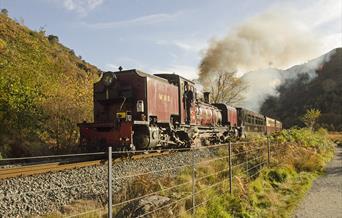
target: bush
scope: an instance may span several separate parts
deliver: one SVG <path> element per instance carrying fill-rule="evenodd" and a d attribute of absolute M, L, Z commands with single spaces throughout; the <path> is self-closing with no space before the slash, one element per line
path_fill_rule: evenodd
<path fill-rule="evenodd" d="M 285 182 L 288 178 L 290 176 L 294 173 L 289 169 L 275 168 L 277 169 L 271 169 L 267 174 L 267 176 L 268 180 L 272 183 L 281 183 Z"/>
<path fill-rule="evenodd" d="M 1 9 L 1 14 L 6 15 L 4 16 L 8 16 L 8 10 L 4 8 L 5 9 Z"/>
<path fill-rule="evenodd" d="M 303 172 L 301 171 L 312 172 L 320 172 L 323 170 L 325 163 L 321 155 L 317 154 L 313 154 L 309 152 L 303 151 L 304 152 L 300 152 L 300 156 L 299 157 L 294 159 L 293 164 L 297 172 Z"/>
<path fill-rule="evenodd" d="M 328 137 L 328 133 L 325 129 L 321 128 L 316 131 L 312 131 L 306 128 L 301 129 L 295 128 L 291 128 L 293 129 L 284 130 L 274 135 L 272 140 L 282 143 L 286 143 L 290 142 L 289 148 L 286 152 L 286 158 L 282 162 L 283 164 L 287 164 L 294 167 L 297 172 L 303 172 L 301 171 L 312 172 L 322 172 L 324 166 L 328 160 L 330 160 L 333 155 L 334 151 L 333 143 Z"/>
<path fill-rule="evenodd" d="M 58 36 L 53 35 L 49 35 L 48 38 L 49 42 L 54 43 L 58 43 L 59 41 L 59 40 Z"/>
<path fill-rule="evenodd" d="M 317 131 L 313 131 L 307 128 L 290 128 L 292 129 L 287 129 L 280 131 L 282 132 L 276 133 L 273 137 L 273 141 L 276 141 L 282 143 L 288 142 L 293 143 L 295 143 L 301 146 L 308 147 L 316 148 L 318 149 L 331 145 L 331 142 L 327 137 L 328 134 L 326 130 L 321 128 Z"/>

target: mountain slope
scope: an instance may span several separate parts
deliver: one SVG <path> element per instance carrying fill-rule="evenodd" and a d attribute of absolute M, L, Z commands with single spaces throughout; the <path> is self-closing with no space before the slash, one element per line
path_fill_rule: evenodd
<path fill-rule="evenodd" d="M 342 48 L 338 48 L 329 53 L 329 59 L 322 63 L 315 72 L 315 75 L 305 71 L 292 78 L 287 79 L 277 88 L 278 92 L 278 96 L 272 96 L 267 98 L 261 107 L 261 113 L 277 118 L 283 121 L 285 127 L 290 127 L 295 125 L 302 126 L 304 124 L 300 121 L 299 116 L 303 115 L 308 108 L 315 108 L 321 110 L 321 116 L 317 125 L 333 130 L 342 131 Z"/>
<path fill-rule="evenodd" d="M 287 80 L 296 78 L 300 74 L 306 73 L 310 78 L 314 78 L 316 75 L 316 71 L 322 64 L 326 62 L 329 58 L 335 51 L 334 50 L 319 57 L 302 64 L 293 66 L 285 70 L 282 70 L 274 68 L 263 69 L 255 71 L 248 72 L 241 77 L 242 81 L 246 83 L 248 87 L 245 93 L 245 99 L 240 106 L 249 108 L 255 111 L 259 111 L 262 104 L 269 95 L 273 96 L 277 94 L 277 87 L 283 83 Z"/>
<path fill-rule="evenodd" d="M 92 83 L 98 78 L 99 70 L 76 56 L 73 50 L 65 47 L 58 42 L 58 37 L 51 35 L 46 37 L 44 31 L 37 32 L 19 24 L 5 15 L 0 13 L 0 154 L 6 156 L 29 155 L 65 151 L 73 148 L 69 147 L 77 142 L 77 128 L 76 123 L 84 119 L 91 119 L 92 93 Z"/>

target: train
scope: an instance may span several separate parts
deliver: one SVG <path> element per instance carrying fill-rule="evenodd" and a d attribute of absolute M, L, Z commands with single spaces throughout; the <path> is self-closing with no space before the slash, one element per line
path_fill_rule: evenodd
<path fill-rule="evenodd" d="M 282 122 L 240 107 L 235 107 L 222 103 L 210 103 L 210 92 L 201 92 L 197 90 L 194 82 L 176 74 L 150 74 L 134 69 L 111 72 L 103 72 L 99 81 L 94 83 L 93 102 L 94 123 L 84 122 L 78 124 L 80 131 L 80 146 L 89 150 L 103 150 L 110 146 L 117 150 L 146 150 L 175 147 L 180 148 L 188 148 L 196 146 L 204 146 L 217 143 L 225 143 L 234 139 L 243 138 L 253 133 L 269 135 L 282 129 Z"/>

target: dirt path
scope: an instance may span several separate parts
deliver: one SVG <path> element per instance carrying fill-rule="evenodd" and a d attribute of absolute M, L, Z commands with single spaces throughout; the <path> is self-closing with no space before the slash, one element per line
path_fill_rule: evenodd
<path fill-rule="evenodd" d="M 294 217 L 297 218 L 342 218 L 342 147 L 340 146 L 336 148 L 336 153 L 334 158 L 328 165 L 326 169 L 326 174 L 320 177 L 314 182 L 312 187 L 305 197 L 303 201 L 299 207 L 295 212 Z"/>

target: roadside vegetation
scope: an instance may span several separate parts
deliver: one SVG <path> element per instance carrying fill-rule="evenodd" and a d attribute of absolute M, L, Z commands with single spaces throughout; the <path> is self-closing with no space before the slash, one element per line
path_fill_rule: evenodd
<path fill-rule="evenodd" d="M 334 148 L 332 143 L 328 138 L 328 134 L 326 130 L 322 129 L 315 131 L 308 129 L 295 129 L 284 130 L 277 134 L 272 136 L 272 142 L 285 143 L 285 150 L 276 154 L 272 159 L 272 164 L 270 167 L 263 169 L 257 177 L 249 182 L 248 175 L 241 172 L 237 173 L 234 178 L 234 184 L 233 195 L 223 194 L 227 187 L 222 187 L 211 192 L 207 198 L 213 198 L 205 206 L 198 208 L 196 213 L 197 217 L 290 217 L 293 211 L 296 207 L 317 176 L 323 173 L 323 169 L 326 164 L 332 157 L 334 153 Z M 191 215 L 186 213 L 182 217 L 191 217 Z"/>
<path fill-rule="evenodd" d="M 0 157 L 14 157 L 69 152 L 75 150 L 78 138 L 78 129 L 76 123 L 92 119 L 92 84 L 98 77 L 99 70 L 86 62 L 72 50 L 62 45 L 57 36 L 46 34 L 44 28 L 34 31 L 22 25 L 24 21 L 18 22 L 9 17 L 10 12 L 4 9 L 0 12 L 0 140 Z"/>

